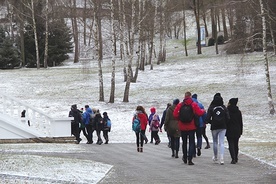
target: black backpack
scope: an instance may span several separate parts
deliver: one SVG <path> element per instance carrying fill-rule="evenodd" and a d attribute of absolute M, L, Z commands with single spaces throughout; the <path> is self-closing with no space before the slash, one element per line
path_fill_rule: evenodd
<path fill-rule="evenodd" d="M 184 123 L 190 123 L 194 118 L 194 114 L 193 109 L 191 105 L 192 104 L 188 105 L 183 103 L 181 107 L 180 106 L 179 115 L 179 120 Z"/>
<path fill-rule="evenodd" d="M 224 123 L 225 121 L 226 114 L 225 109 L 221 106 L 217 106 L 213 108 L 212 120 L 212 124 L 216 125 L 219 124 Z"/>

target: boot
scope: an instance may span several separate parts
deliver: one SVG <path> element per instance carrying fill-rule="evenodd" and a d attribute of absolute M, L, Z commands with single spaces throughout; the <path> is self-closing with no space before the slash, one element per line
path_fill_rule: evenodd
<path fill-rule="evenodd" d="M 140 152 L 140 148 L 138 146 L 137 148 L 137 152 Z"/>
<path fill-rule="evenodd" d="M 178 153 L 178 151 L 176 151 L 175 158 L 179 158 Z"/>
<path fill-rule="evenodd" d="M 172 157 L 175 157 L 175 152 L 176 151 L 172 150 Z"/>
<path fill-rule="evenodd" d="M 140 152 L 143 152 L 143 147 L 141 147 L 140 150 Z"/>

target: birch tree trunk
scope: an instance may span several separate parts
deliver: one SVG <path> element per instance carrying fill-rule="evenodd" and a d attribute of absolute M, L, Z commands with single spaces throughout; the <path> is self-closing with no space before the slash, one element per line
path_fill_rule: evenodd
<path fill-rule="evenodd" d="M 76 10 L 77 6 L 76 8 L 76 0 L 73 0 L 73 14 L 72 21 L 73 35 L 75 48 L 74 63 L 78 63 L 79 61 L 79 41 L 78 30 L 76 14 L 77 13 Z"/>
<path fill-rule="evenodd" d="M 127 79 L 124 94 L 123 102 L 129 102 L 129 97 L 130 85 L 132 78 L 132 62 L 133 56 L 134 38 L 134 29 L 135 11 L 135 1 L 131 1 L 131 7 L 132 15 L 130 31 L 129 35 L 130 35 L 129 39 L 132 39 L 128 42 L 130 45 L 130 51 L 128 55 L 128 59 L 127 74 Z M 126 23 L 125 24 L 126 26 Z"/>
<path fill-rule="evenodd" d="M 272 96 L 270 80 L 269 66 L 267 52 L 266 32 L 266 22 L 265 11 L 264 7 L 263 0 L 259 0 L 260 5 L 261 9 L 262 24 L 263 34 L 263 48 L 264 62 L 266 75 L 267 89 L 268 101 L 269 107 L 269 111 L 271 115 L 274 115 L 275 113 L 274 105 Z"/>
<path fill-rule="evenodd" d="M 101 30 L 101 19 L 100 15 L 101 7 L 101 1 L 99 0 L 95 0 L 94 3 L 94 16 L 96 32 L 95 35 L 95 42 L 97 55 L 98 65 L 99 86 L 99 101 L 104 101 L 104 91 L 102 66 L 102 57 L 103 59 L 102 52 L 102 40 L 101 35 L 102 37 Z"/>
<path fill-rule="evenodd" d="M 48 58 L 48 37 L 49 33 L 48 28 L 49 30 L 48 25 L 48 21 L 49 23 L 48 16 L 48 12 L 49 2 L 50 1 L 46 0 L 45 15 L 45 43 L 44 58 L 44 68 L 47 68 L 48 66 L 48 62 L 47 64 Z"/>
<path fill-rule="evenodd" d="M 109 101 L 110 103 L 114 103 L 115 93 L 115 65 L 116 59 L 115 61 L 116 50 L 115 52 L 116 48 L 115 46 L 116 44 L 115 31 L 114 26 L 115 28 L 114 19 L 114 13 L 115 9 L 114 7 L 113 0 L 111 0 L 111 33 L 113 38 L 112 39 L 112 65 L 111 82 L 110 98 Z"/>
<path fill-rule="evenodd" d="M 185 0 L 182 0 L 183 8 L 183 28 L 184 34 L 183 32 L 184 36 L 184 45 L 185 55 L 188 56 L 187 43 L 186 27 L 186 21 L 185 8 L 186 10 Z"/>
<path fill-rule="evenodd" d="M 155 1 L 155 11 L 153 21 L 153 25 L 150 30 L 150 43 L 149 58 L 150 70 L 153 70 L 154 57 L 155 59 L 154 55 L 153 50 L 154 52 L 154 45 L 155 31 L 155 27 L 157 20 L 157 13 L 158 5 L 158 1 Z"/>
<path fill-rule="evenodd" d="M 36 55 L 36 59 L 37 69 L 40 69 L 39 52 L 38 44 L 37 31 L 35 17 L 34 5 L 34 1 L 32 0 L 31 1 L 31 9 L 32 15 L 33 27 L 35 39 L 35 45 Z"/>
<path fill-rule="evenodd" d="M 193 0 L 194 12 L 195 17 L 196 21 L 197 31 L 197 54 L 202 54 L 201 47 L 201 37 L 200 28 L 199 9 L 199 0 Z"/>

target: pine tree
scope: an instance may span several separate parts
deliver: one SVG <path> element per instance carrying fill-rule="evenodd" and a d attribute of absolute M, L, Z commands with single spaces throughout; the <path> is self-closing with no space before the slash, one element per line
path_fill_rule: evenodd
<path fill-rule="evenodd" d="M 1 69 L 5 69 L 14 68 L 15 66 L 19 66 L 20 62 L 19 52 L 18 52 L 17 48 L 14 47 L 12 42 L 9 37 L 7 37 L 5 36 L 5 32 L 1 27 L 0 29 L 0 67 Z"/>
<path fill-rule="evenodd" d="M 58 20 L 53 20 L 49 23 L 48 52 L 48 61 L 47 59 L 48 66 L 55 66 L 59 65 L 65 60 L 69 58 L 68 53 L 72 52 L 72 48 L 73 48 L 71 40 L 72 36 L 70 30 L 63 19 L 56 19 Z M 26 26 L 25 29 L 26 31 L 24 35 L 25 37 L 25 52 L 27 64 L 27 67 L 36 67 L 35 51 L 35 47 L 33 30 L 30 26 Z M 36 24 L 39 29 L 37 29 L 39 49 L 40 60 L 40 64 L 44 64 L 43 57 L 44 59 L 45 39 L 45 25 L 41 22 Z"/>

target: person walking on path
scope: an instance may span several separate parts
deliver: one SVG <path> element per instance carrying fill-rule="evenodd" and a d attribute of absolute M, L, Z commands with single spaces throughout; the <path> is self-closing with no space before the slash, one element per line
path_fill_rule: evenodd
<path fill-rule="evenodd" d="M 220 158 L 220 164 L 223 165 L 224 163 L 224 139 L 226 131 L 226 125 L 228 120 L 230 119 L 229 114 L 227 109 L 223 104 L 223 99 L 219 93 L 218 93 L 216 94 L 215 94 L 214 98 L 209 107 L 207 113 L 206 121 L 211 124 L 211 129 L 213 140 L 213 152 L 214 156 L 213 157 L 213 161 L 216 162 L 218 161 L 218 148 L 219 146 Z"/>
<path fill-rule="evenodd" d="M 69 117 L 73 117 L 74 118 L 71 122 L 71 134 L 75 136 L 77 142 L 75 143 L 79 144 L 82 139 L 80 138 L 79 127 L 79 126 L 82 121 L 82 116 L 80 112 L 77 108 L 77 105 L 75 104 L 71 106 L 71 109 L 69 113 Z"/>
<path fill-rule="evenodd" d="M 153 116 L 156 112 L 156 110 L 153 106 L 151 109 L 150 107 L 150 115 L 148 117 L 148 122 L 150 127 L 151 127 L 151 123 Z M 154 138 L 152 130 L 151 132 L 150 130 L 151 134 L 150 132 L 151 136 L 150 143 L 153 143 L 153 138 Z"/>
<path fill-rule="evenodd" d="M 111 121 L 108 116 L 107 112 L 104 112 L 103 115 L 103 125 L 104 123 L 103 132 L 103 136 L 105 140 L 105 144 L 108 144 L 109 140 L 108 132 L 112 131 L 111 130 Z"/>
<path fill-rule="evenodd" d="M 95 122 L 96 127 L 97 139 L 98 137 L 96 144 L 101 145 L 103 142 L 101 136 L 101 132 L 103 129 L 103 119 L 99 110 L 100 109 L 98 109 L 95 114 L 94 120 Z"/>
<path fill-rule="evenodd" d="M 137 106 L 136 108 L 136 112 L 132 120 L 132 124 L 136 118 L 137 118 L 140 123 L 140 131 L 137 131 L 135 132 L 136 138 L 137 151 L 139 152 L 143 152 L 143 147 L 144 139 L 146 138 L 145 133 L 148 122 L 148 117 L 143 106 Z"/>
<path fill-rule="evenodd" d="M 165 122 L 165 119 L 167 110 L 171 105 L 171 103 L 168 103 L 166 108 L 163 112 L 161 120 L 161 122 L 160 128 L 161 130 Z M 167 131 L 168 145 L 168 147 L 171 148 L 171 139 Z"/>
<path fill-rule="evenodd" d="M 172 151 L 172 157 L 179 158 L 178 154 L 180 145 L 180 138 L 181 134 L 178 125 L 178 121 L 173 115 L 174 110 L 179 103 L 179 99 L 175 99 L 174 101 L 173 99 L 173 105 L 168 107 L 166 114 L 164 125 L 165 130 L 170 138 L 171 140 L 171 145 L 170 147 Z"/>
<path fill-rule="evenodd" d="M 227 108 L 229 112 L 230 117 L 230 121 L 227 122 L 227 126 L 226 135 L 229 147 L 229 151 L 232 159 L 231 164 L 236 164 L 238 161 L 239 143 L 239 139 L 243 132 L 243 127 L 242 114 L 237 105 L 238 101 L 238 98 L 231 98 L 229 101 Z"/>
<path fill-rule="evenodd" d="M 194 120 L 194 115 L 201 116 L 203 115 L 205 111 L 203 110 L 192 100 L 190 92 L 186 92 L 185 95 L 183 102 L 179 103 L 174 110 L 173 114 L 176 119 L 178 119 L 178 125 L 181 132 L 182 141 L 182 145 L 183 157 L 182 159 L 185 164 L 187 163 L 187 158 L 188 160 L 188 165 L 195 165 L 192 161 L 193 155 L 194 155 L 195 145 L 195 136 L 196 126 Z M 186 117 L 187 115 L 192 118 L 188 122 L 184 122 L 180 120 L 184 116 Z M 187 147 L 188 137 L 189 139 L 189 153 L 187 156 Z M 182 107 L 185 107 L 188 111 L 183 114 Z M 189 115 L 188 113 L 189 110 Z"/>
<path fill-rule="evenodd" d="M 198 126 L 196 131 L 197 145 L 196 143 L 197 152 L 197 156 L 200 156 L 201 155 L 202 143 L 202 132 L 203 132 L 206 125 L 205 126 L 206 114 L 207 116 L 206 111 L 202 116 L 196 117 L 195 118 L 196 121 L 198 121 Z M 197 96 L 198 96 L 197 94 L 193 94 L 192 97 L 193 101 L 197 103 L 200 108 L 204 110 L 204 106 L 198 101 Z"/>
<path fill-rule="evenodd" d="M 91 144 L 93 143 L 92 138 L 92 126 L 90 122 L 91 122 L 91 118 L 92 118 L 94 113 L 93 112 L 91 108 L 90 109 L 89 105 L 85 105 L 85 110 L 82 115 L 83 120 L 85 128 L 85 132 L 83 129 L 83 133 L 87 139 L 87 144 Z M 87 135 L 86 133 L 87 131 Z"/>
<path fill-rule="evenodd" d="M 160 139 L 159 135 L 158 134 L 159 130 L 162 131 L 160 127 L 160 119 L 158 114 L 156 112 L 151 118 L 150 129 L 149 129 L 152 134 L 153 138 L 155 141 L 155 145 L 157 145 L 161 142 Z"/>

